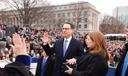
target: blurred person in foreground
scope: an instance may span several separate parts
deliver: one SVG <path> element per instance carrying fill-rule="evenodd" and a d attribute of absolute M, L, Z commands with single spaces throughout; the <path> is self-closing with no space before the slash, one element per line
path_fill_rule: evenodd
<path fill-rule="evenodd" d="M 10 63 L 6 65 L 5 66 L 4 68 L 0 68 L 0 75 L 3 76 L 33 76 L 33 75 L 29 70 L 31 59 L 32 58 L 28 55 L 27 54 L 27 50 L 25 40 L 21 38 L 19 34 L 15 33 L 14 35 L 13 33 L 13 39 L 12 37 L 13 41 L 13 44 L 15 45 L 12 45 L 13 51 L 16 57 L 16 58 L 15 62 Z"/>
<path fill-rule="evenodd" d="M 106 76 L 106 74 L 108 70 L 108 66 L 107 62 L 108 58 L 108 54 L 107 52 L 105 40 L 104 35 L 100 32 L 89 32 L 86 36 L 85 34 L 84 41 L 85 45 L 87 48 L 87 52 L 77 60 L 77 67 L 76 69 L 72 68 L 67 65 L 67 70 L 65 72 L 73 76 Z"/>
<path fill-rule="evenodd" d="M 128 44 L 127 42 L 124 46 L 123 54 L 119 63 L 117 66 L 116 73 L 115 71 L 115 76 L 128 76 Z M 128 29 L 126 32 L 126 33 L 128 37 Z"/>

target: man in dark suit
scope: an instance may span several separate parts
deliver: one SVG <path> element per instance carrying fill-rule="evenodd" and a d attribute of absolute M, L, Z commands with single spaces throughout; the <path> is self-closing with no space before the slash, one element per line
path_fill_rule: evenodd
<path fill-rule="evenodd" d="M 124 47 L 124 53 L 117 67 L 115 74 L 115 76 L 128 76 L 128 43 L 126 43 Z M 125 64 L 124 65 L 124 63 L 125 63 Z M 126 65 L 126 66 L 125 67 L 125 65 Z"/>
<path fill-rule="evenodd" d="M 48 34 L 43 35 L 42 41 L 44 42 L 43 45 L 43 47 L 45 51 L 49 56 L 55 54 L 56 54 L 56 58 L 53 72 L 53 76 L 69 76 L 64 72 L 66 68 L 64 70 L 63 63 L 69 62 L 67 63 L 72 64 L 76 63 L 76 61 L 78 58 L 78 57 L 82 56 L 82 55 L 84 52 L 84 48 L 81 42 L 73 38 L 72 36 L 74 28 L 74 27 L 75 26 L 70 23 L 66 23 L 63 25 L 62 32 L 63 38 L 56 41 L 53 47 L 54 48 L 50 48 L 48 44 L 47 44 L 49 40 Z"/>

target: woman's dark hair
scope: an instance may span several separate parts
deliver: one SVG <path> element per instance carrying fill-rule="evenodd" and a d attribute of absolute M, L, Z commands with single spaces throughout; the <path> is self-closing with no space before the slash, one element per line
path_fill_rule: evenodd
<path fill-rule="evenodd" d="M 89 33 L 86 33 L 83 39 L 83 44 L 86 50 L 90 49 L 86 47 L 88 46 L 87 45 L 85 41 L 86 37 L 88 34 Z"/>

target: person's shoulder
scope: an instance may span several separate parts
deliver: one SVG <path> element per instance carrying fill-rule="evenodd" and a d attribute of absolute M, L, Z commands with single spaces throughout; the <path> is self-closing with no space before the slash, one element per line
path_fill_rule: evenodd
<path fill-rule="evenodd" d="M 78 42 L 79 40 L 76 39 L 72 37 L 72 39 L 70 40 Z"/>
<path fill-rule="evenodd" d="M 54 44 L 55 47 L 57 44 L 57 46 L 61 44 L 63 42 L 63 38 L 59 38 L 61 39 L 57 39 Z"/>
<path fill-rule="evenodd" d="M 90 55 L 93 59 L 100 60 L 106 60 L 105 56 L 102 56 L 104 55 L 97 53 L 99 54 L 94 54 L 90 53 Z"/>
<path fill-rule="evenodd" d="M 74 38 L 72 38 L 72 42 L 74 42 L 78 44 L 82 44 L 82 42 L 81 41 Z"/>
<path fill-rule="evenodd" d="M 127 43 L 124 45 L 128 47 L 128 43 Z"/>
<path fill-rule="evenodd" d="M 6 73 L 14 75 L 27 76 L 33 76 L 32 73 L 31 74 L 29 70 L 24 64 L 17 62 L 12 62 L 14 63 L 7 64 L 4 69 L 6 69 Z"/>
<path fill-rule="evenodd" d="M 128 50 L 128 44 L 127 42 L 124 46 L 125 47 L 123 48 Z"/>
<path fill-rule="evenodd" d="M 65 39 L 63 38 L 61 38 L 57 40 L 56 39 L 56 43 L 61 42 Z"/>

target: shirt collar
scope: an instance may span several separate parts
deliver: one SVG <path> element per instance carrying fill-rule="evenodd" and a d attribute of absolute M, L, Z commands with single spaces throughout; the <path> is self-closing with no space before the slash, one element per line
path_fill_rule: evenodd
<path fill-rule="evenodd" d="M 64 40 L 68 40 L 68 42 L 70 42 L 72 38 L 72 36 L 68 37 L 70 38 L 64 38 Z"/>

